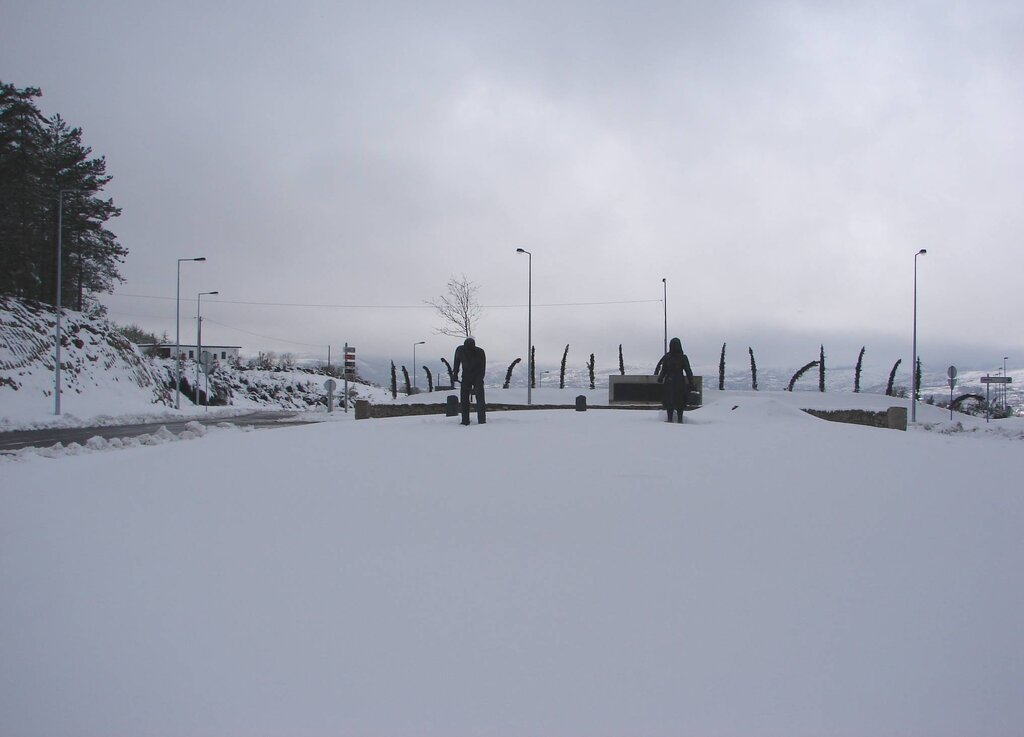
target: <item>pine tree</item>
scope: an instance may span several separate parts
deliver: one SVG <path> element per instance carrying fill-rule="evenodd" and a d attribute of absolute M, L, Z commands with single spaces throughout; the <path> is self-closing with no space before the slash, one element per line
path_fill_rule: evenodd
<path fill-rule="evenodd" d="M 51 119 L 47 128 L 45 168 L 47 179 L 53 183 L 54 209 L 61 203 L 62 241 L 62 303 L 84 309 L 88 294 L 111 292 L 117 282 L 123 281 L 117 267 L 123 261 L 128 251 L 117 243 L 116 236 L 104 227 L 104 223 L 122 213 L 110 200 L 103 200 L 97 196 L 112 178 L 106 174 L 105 158 L 89 158 L 92 150 L 82 143 L 82 129 L 69 127 L 59 115 Z M 55 293 L 56 273 L 55 257 L 40 260 L 51 264 L 43 280 L 51 295 Z"/>
<path fill-rule="evenodd" d="M 618 350 L 619 362 L 619 367 L 620 375 L 625 375 L 625 370 L 623 357 L 622 344 L 619 344 Z"/>
<path fill-rule="evenodd" d="M 823 393 L 825 392 L 825 356 L 823 347 L 823 343 L 820 347 L 820 358 L 818 363 L 819 375 L 819 391 Z"/>
<path fill-rule="evenodd" d="M 559 388 L 564 390 L 565 386 L 565 377 L 567 358 L 568 353 L 569 349 L 569 344 L 567 344 L 564 351 L 561 363 L 560 374 L 560 379 Z"/>
<path fill-rule="evenodd" d="M 922 375 L 921 362 L 920 356 L 916 359 L 915 374 L 915 394 L 914 398 L 920 402 L 920 391 Z"/>
<path fill-rule="evenodd" d="M 422 367 L 425 372 L 427 380 L 428 386 L 428 393 L 432 393 L 434 391 L 433 384 L 433 379 L 432 374 L 429 368 L 425 365 Z"/>
<path fill-rule="evenodd" d="M 856 363 L 855 372 L 855 376 L 854 393 L 860 393 L 860 385 L 862 369 L 862 363 L 866 348 L 866 346 L 862 346 Z"/>
<path fill-rule="evenodd" d="M 42 95 L 40 89 L 31 87 L 20 89 L 0 81 L 0 264 L 0 293 L 33 298 L 38 292 L 38 266 L 35 262 L 35 243 L 44 238 L 44 224 L 51 222 L 48 213 L 49 204 L 44 189 L 43 160 L 46 120 L 33 101 Z"/>
<path fill-rule="evenodd" d="M 589 374 L 589 387 L 591 390 L 595 389 L 595 355 L 592 353 L 590 356 L 588 364 Z"/>
<path fill-rule="evenodd" d="M 725 374 L 725 361 L 726 343 L 723 343 L 720 359 L 719 368 L 719 376 L 718 387 L 720 391 L 724 390 Z"/>
<path fill-rule="evenodd" d="M 758 391 L 757 376 L 757 369 L 753 351 L 752 347 L 748 347 L 750 358 L 751 373 L 752 383 L 752 391 Z"/>
<path fill-rule="evenodd" d="M 81 309 L 94 302 L 90 295 L 111 291 L 116 283 L 122 281 L 118 268 L 128 253 L 104 224 L 122 212 L 108 199 L 102 199 L 99 194 L 110 181 L 104 157 L 93 158 L 91 149 L 82 143 L 82 129 L 69 126 L 59 115 L 46 120 L 33 103 L 41 93 L 37 88 L 16 89 L 13 85 L 0 83 L 0 264 L 0 292 L 53 303 L 56 299 L 58 219 L 61 223 L 61 303 Z"/>
<path fill-rule="evenodd" d="M 451 365 L 446 358 L 443 357 L 440 359 L 446 368 L 449 376 L 449 386 L 454 387 L 455 383 L 455 376 Z"/>
<path fill-rule="evenodd" d="M 531 346 L 530 350 L 529 373 L 530 388 L 536 388 L 536 374 L 535 351 L 535 346 Z"/>
<path fill-rule="evenodd" d="M 393 361 L 391 361 L 391 391 L 393 399 L 397 399 L 398 390 L 397 385 L 397 378 L 396 367 Z"/>
<path fill-rule="evenodd" d="M 412 393 L 410 378 L 408 371 L 404 365 L 402 365 L 401 370 L 403 374 L 405 386 L 405 393 L 410 396 Z"/>
<path fill-rule="evenodd" d="M 887 385 L 886 396 L 894 396 L 894 382 L 897 370 L 900 364 L 902 359 L 898 359 L 895 363 L 890 373 Z"/>

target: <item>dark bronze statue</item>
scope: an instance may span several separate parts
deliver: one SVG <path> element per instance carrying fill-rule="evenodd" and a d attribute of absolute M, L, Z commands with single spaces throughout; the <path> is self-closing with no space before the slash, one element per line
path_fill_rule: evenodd
<path fill-rule="evenodd" d="M 673 338 L 670 342 L 668 351 L 659 363 L 658 381 L 663 383 L 663 408 L 667 410 L 668 422 L 672 422 L 674 413 L 678 413 L 678 422 L 683 423 L 683 414 L 693 383 L 693 373 L 687 356 L 683 351 L 680 338 Z"/>
<path fill-rule="evenodd" d="M 475 394 L 478 424 L 486 424 L 486 408 L 484 384 L 484 378 L 486 370 L 486 358 L 485 351 L 476 345 L 474 338 L 468 336 L 463 344 L 456 349 L 453 364 L 453 375 L 458 379 L 460 368 L 462 373 L 461 379 L 460 398 L 462 421 L 463 425 L 470 425 L 469 409 L 470 396 Z"/>

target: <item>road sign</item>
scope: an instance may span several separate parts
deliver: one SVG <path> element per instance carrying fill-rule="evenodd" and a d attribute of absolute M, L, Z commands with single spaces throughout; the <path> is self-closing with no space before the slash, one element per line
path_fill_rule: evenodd
<path fill-rule="evenodd" d="M 952 365 L 947 368 L 947 377 L 952 380 L 956 378 L 958 374 L 957 370 L 955 366 Z"/>
<path fill-rule="evenodd" d="M 984 384 L 1005 384 L 1012 383 L 1012 377 L 1006 376 L 984 376 L 986 377 L 981 377 L 980 382 Z"/>
<path fill-rule="evenodd" d="M 343 365 L 344 373 L 346 378 L 354 378 L 356 373 L 356 366 L 355 347 L 346 344 L 344 351 L 344 361 Z"/>

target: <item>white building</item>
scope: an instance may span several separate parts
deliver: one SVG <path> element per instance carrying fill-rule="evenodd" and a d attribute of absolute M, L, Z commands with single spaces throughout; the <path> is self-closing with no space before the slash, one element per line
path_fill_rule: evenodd
<path fill-rule="evenodd" d="M 202 351 L 207 352 L 217 361 L 238 362 L 240 346 L 212 345 L 202 344 Z M 139 348 L 146 352 L 162 358 L 173 358 L 175 344 L 158 343 L 160 344 L 140 344 Z M 197 355 L 197 348 L 195 344 L 180 344 L 180 358 L 185 359 L 195 359 Z"/>

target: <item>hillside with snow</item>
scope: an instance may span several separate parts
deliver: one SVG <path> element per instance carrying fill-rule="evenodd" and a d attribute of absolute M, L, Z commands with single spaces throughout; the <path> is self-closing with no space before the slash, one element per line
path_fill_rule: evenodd
<path fill-rule="evenodd" d="M 307 410 L 325 406 L 324 376 L 299 369 L 278 371 L 236 368 L 226 364 L 218 365 L 208 378 L 200 372 L 198 401 L 196 391 L 197 362 L 183 361 L 181 411 L 174 410 L 174 366 L 171 360 L 151 358 L 140 351 L 110 321 L 70 310 L 63 310 L 61 350 L 61 417 L 54 417 L 55 363 L 55 314 L 51 306 L 0 297 L 0 430 L 53 425 L 112 424 L 143 418 L 180 419 L 205 409 L 207 385 L 214 410 L 227 414 L 236 411 L 265 408 Z M 362 384 L 353 386 L 352 396 L 384 396 L 383 392 Z"/>

